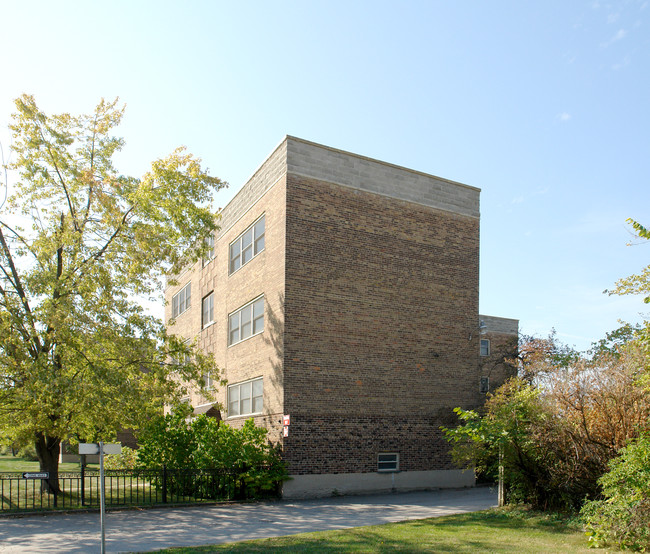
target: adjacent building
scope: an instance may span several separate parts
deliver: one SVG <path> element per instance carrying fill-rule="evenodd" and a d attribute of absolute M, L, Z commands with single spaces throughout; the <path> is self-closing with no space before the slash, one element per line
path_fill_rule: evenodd
<path fill-rule="evenodd" d="M 166 320 L 173 320 L 172 332 L 198 342 L 202 348 L 213 353 L 229 384 L 216 393 L 222 408 L 218 415 L 235 426 L 251 417 L 270 430 L 270 439 L 281 443 L 292 480 L 284 484 L 284 497 L 397 489 L 470 486 L 475 476 L 453 467 L 440 426 L 454 424 L 453 407 L 478 407 L 489 390 L 506 378 L 508 368 L 497 359 L 503 347 L 516 345 L 518 321 L 479 315 L 479 189 L 409 169 L 287 136 L 221 213 L 220 231 L 214 238 L 212 256 L 180 275 L 177 285 L 167 288 Z M 197 393 L 188 399 L 199 413 L 218 410 Z M 290 426 L 284 427 L 283 415 L 290 415 Z"/>

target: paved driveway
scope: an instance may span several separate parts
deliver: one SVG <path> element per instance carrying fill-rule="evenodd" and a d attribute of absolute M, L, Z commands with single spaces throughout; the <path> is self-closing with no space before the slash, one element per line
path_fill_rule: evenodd
<path fill-rule="evenodd" d="M 232 542 L 250 539 L 288 535 L 305 532 L 348 528 L 482 510 L 496 505 L 496 491 L 483 487 L 479 488 L 332 498 L 313 500 L 273 502 L 180 508 L 114 511 L 106 514 L 106 552 L 148 551 L 175 546 L 189 546 Z M 0 518 L 0 553 L 37 553 L 42 552 L 91 553 L 100 551 L 100 526 L 98 513 L 53 514 L 12 518 Z"/>

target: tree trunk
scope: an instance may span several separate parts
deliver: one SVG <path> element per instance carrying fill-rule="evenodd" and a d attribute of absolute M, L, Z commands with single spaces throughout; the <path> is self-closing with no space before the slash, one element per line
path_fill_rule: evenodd
<path fill-rule="evenodd" d="M 49 472 L 49 479 L 42 480 L 41 491 L 53 494 L 59 494 L 61 491 L 59 486 L 58 473 L 59 455 L 60 451 L 61 439 L 56 437 L 49 437 L 42 433 L 37 433 L 35 443 L 35 447 L 40 466 L 40 472 Z"/>

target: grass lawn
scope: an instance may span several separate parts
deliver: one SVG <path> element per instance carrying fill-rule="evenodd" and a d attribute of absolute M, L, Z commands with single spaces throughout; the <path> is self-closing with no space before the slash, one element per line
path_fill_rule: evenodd
<path fill-rule="evenodd" d="M 588 548 L 586 536 L 577 522 L 563 519 L 557 516 L 507 508 L 489 510 L 480 512 L 345 530 L 309 533 L 284 537 L 192 548 L 175 548 L 162 550 L 158 552 L 181 554 L 216 552 L 256 553 L 261 552 L 324 553 L 353 552 L 358 553 L 385 552 L 483 553 L 487 552 L 546 553 L 576 553 L 599 552 Z"/>
<path fill-rule="evenodd" d="M 39 465 L 38 461 L 30 461 L 24 458 L 19 457 L 15 457 L 10 454 L 0 455 L 0 472 L 10 472 L 39 471 Z M 80 467 L 78 463 L 61 463 L 59 466 L 59 472 L 74 471 L 79 471 Z"/>

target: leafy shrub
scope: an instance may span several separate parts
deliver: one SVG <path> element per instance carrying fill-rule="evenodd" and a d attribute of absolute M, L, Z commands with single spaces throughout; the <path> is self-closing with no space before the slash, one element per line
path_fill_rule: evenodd
<path fill-rule="evenodd" d="M 222 469 L 236 472 L 238 478 L 245 486 L 247 496 L 258 496 L 278 493 L 279 483 L 288 478 L 286 468 L 281 459 L 279 450 L 268 441 L 266 428 L 256 427 L 252 419 L 247 420 L 240 429 L 234 428 L 220 421 L 203 414 L 190 419 L 191 407 L 180 407 L 175 412 L 155 418 L 139 437 L 140 448 L 138 449 L 136 466 L 145 469 L 166 467 L 172 469 L 192 468 L 197 469 Z M 183 494 L 190 493 L 184 489 Z"/>
<path fill-rule="evenodd" d="M 30 461 L 38 461 L 38 457 L 35 448 L 32 444 L 24 446 L 18 451 L 18 456 Z"/>
<path fill-rule="evenodd" d="M 137 451 L 127 446 L 123 446 L 120 454 L 109 454 L 104 456 L 104 465 L 105 469 L 113 469 L 117 470 L 124 469 L 133 469 L 136 467 L 137 457 Z"/>
<path fill-rule="evenodd" d="M 452 444 L 452 456 L 459 465 L 495 478 L 500 454 L 503 462 L 507 501 L 529 503 L 537 509 L 579 510 L 586 499 L 598 498 L 601 491 L 600 477 L 608 471 L 610 462 L 629 441 L 650 430 L 650 389 L 644 368 L 650 365 L 648 355 L 635 340 L 616 350 L 616 356 L 606 350 L 589 359 L 581 357 L 567 358 L 556 366 L 554 357 L 542 353 L 542 363 L 533 357 L 533 368 L 526 373 L 535 379 L 513 378 L 488 397 L 482 412 L 456 408 L 462 424 L 455 429 L 445 429 L 446 437 Z"/>
<path fill-rule="evenodd" d="M 516 378 L 509 381 L 499 389 L 487 400 L 483 416 L 472 410 L 455 409 L 461 420 L 461 425 L 453 429 L 444 429 L 448 441 L 452 443 L 452 455 L 457 464 L 466 467 L 474 467 L 477 472 L 496 478 L 500 456 L 504 469 L 504 477 L 509 503 L 530 503 L 535 509 L 564 508 L 573 504 L 575 495 L 573 482 L 565 482 L 562 476 L 556 475 L 553 469 L 558 463 L 558 453 L 552 449 L 545 447 L 546 437 L 561 424 L 554 416 L 550 405 L 544 400 L 539 390 L 521 379 Z"/>
<path fill-rule="evenodd" d="M 604 499 L 587 502 L 581 512 L 585 520 L 590 544 L 600 547 L 613 544 L 621 548 L 646 551 L 650 550 L 650 434 L 645 434 L 620 451 L 620 456 L 611 461 L 610 471 L 602 476 L 599 481 L 602 487 Z"/>

